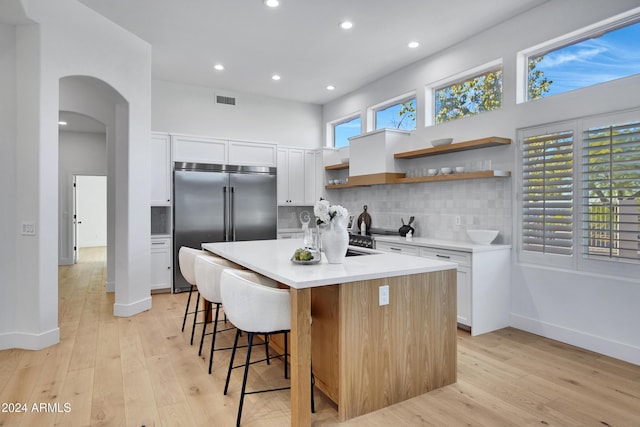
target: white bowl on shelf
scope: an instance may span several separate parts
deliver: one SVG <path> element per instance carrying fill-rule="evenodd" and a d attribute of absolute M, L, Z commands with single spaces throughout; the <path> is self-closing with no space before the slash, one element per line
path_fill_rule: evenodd
<path fill-rule="evenodd" d="M 482 245 L 488 245 L 492 243 L 499 234 L 499 230 L 483 229 L 467 229 L 467 234 L 471 241 L 474 243 Z"/>
<path fill-rule="evenodd" d="M 442 138 L 440 139 L 432 140 L 431 143 L 434 147 L 437 146 L 447 145 L 452 143 L 453 138 Z"/>
<path fill-rule="evenodd" d="M 349 159 L 348 157 L 346 158 L 341 158 L 340 160 L 341 164 L 344 164 L 349 163 Z"/>
<path fill-rule="evenodd" d="M 441 174 L 445 175 L 450 174 L 452 173 L 452 169 L 449 167 L 442 167 L 440 170 Z"/>

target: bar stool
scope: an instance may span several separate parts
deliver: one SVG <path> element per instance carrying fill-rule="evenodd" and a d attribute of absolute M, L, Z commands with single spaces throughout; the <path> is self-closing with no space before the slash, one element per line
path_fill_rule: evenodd
<path fill-rule="evenodd" d="M 213 309 L 213 305 L 216 305 L 215 315 L 212 321 L 213 325 L 213 332 L 208 334 L 206 332 L 207 324 L 205 323 L 203 327 L 200 343 L 199 356 L 201 353 L 205 335 L 212 335 L 208 373 L 211 374 L 214 351 L 219 350 L 227 350 L 233 347 L 228 347 L 215 349 L 215 342 L 217 333 L 229 330 L 234 328 L 226 328 L 218 331 L 219 314 L 222 303 L 220 292 L 220 277 L 223 271 L 228 268 L 233 269 L 242 269 L 242 267 L 230 261 L 219 257 L 208 255 L 198 255 L 195 260 L 195 278 L 200 295 L 209 303 L 206 315 L 209 319 Z"/>
<path fill-rule="evenodd" d="M 183 332 L 185 327 L 187 316 L 193 314 L 193 322 L 190 343 L 192 346 L 196 324 L 204 322 L 197 322 L 197 314 L 203 311 L 199 311 L 199 307 L 200 295 L 195 278 L 195 260 L 198 255 L 207 255 L 208 252 L 184 246 L 182 246 L 179 251 L 178 258 L 181 273 L 185 279 L 191 286 L 189 290 L 189 294 L 183 318 L 182 330 Z M 189 312 L 194 286 L 196 287 L 197 296 L 195 310 L 191 312 Z"/>
<path fill-rule="evenodd" d="M 226 269 L 221 274 L 220 283 L 222 302 L 228 319 L 236 326 L 237 330 L 223 393 L 227 394 L 232 369 L 244 366 L 244 372 L 237 418 L 237 426 L 240 425 L 244 399 L 245 395 L 289 389 L 291 387 L 284 387 L 246 392 L 246 388 L 249 366 L 262 360 L 251 362 L 251 351 L 254 334 L 264 334 L 269 335 L 281 333 L 285 334 L 284 348 L 285 379 L 288 377 L 287 370 L 288 357 L 287 350 L 287 335 L 290 330 L 290 294 L 288 289 L 278 289 L 275 281 L 247 270 L 234 270 Z M 247 332 L 248 338 L 246 361 L 243 365 L 233 366 L 239 336 L 241 331 Z M 312 411 L 314 411 L 313 386 L 314 380 L 312 375 L 311 395 Z"/>

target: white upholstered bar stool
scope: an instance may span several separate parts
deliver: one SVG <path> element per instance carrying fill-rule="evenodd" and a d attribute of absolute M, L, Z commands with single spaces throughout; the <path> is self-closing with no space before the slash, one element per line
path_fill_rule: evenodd
<path fill-rule="evenodd" d="M 210 255 L 198 255 L 195 260 L 195 278 L 200 295 L 209 303 L 206 316 L 210 318 L 214 304 L 216 308 L 212 321 L 213 325 L 213 333 L 206 334 L 207 323 L 203 327 L 200 343 L 199 356 L 201 353 L 205 335 L 212 335 L 208 372 L 211 374 L 214 351 L 231 349 L 231 347 L 215 348 L 216 337 L 217 333 L 226 331 L 233 328 L 218 329 L 219 317 L 220 309 L 222 305 L 222 301 L 220 293 L 220 279 L 222 272 L 226 269 L 242 269 L 242 267 L 232 262 L 222 258 Z"/>
<path fill-rule="evenodd" d="M 197 314 L 203 310 L 199 311 L 200 294 L 197 288 L 197 285 L 195 277 L 195 260 L 198 255 L 207 255 L 208 252 L 184 246 L 182 246 L 179 251 L 178 257 L 179 261 L 179 265 L 181 273 L 185 279 L 191 286 L 189 290 L 189 294 L 183 318 L 182 331 L 184 331 L 185 326 L 188 315 L 193 315 L 193 322 L 191 334 L 190 343 L 192 346 L 196 324 L 203 322 L 197 322 Z M 196 301 L 195 310 L 190 312 L 190 306 L 194 287 L 196 287 L 197 296 Z"/>
<path fill-rule="evenodd" d="M 284 362 L 285 366 L 285 377 L 288 377 L 286 367 L 288 362 L 287 335 L 290 330 L 290 293 L 288 289 L 278 289 L 276 281 L 246 270 L 241 271 L 227 269 L 222 272 L 220 282 L 222 302 L 228 319 L 236 326 L 237 330 L 225 384 L 224 394 L 227 394 L 232 369 L 244 366 L 244 372 L 237 417 L 237 426 L 240 425 L 244 399 L 245 395 L 289 389 L 291 387 L 284 387 L 246 392 L 246 388 L 249 366 L 262 360 L 251 362 L 251 350 L 254 334 L 264 334 L 268 335 L 281 333 L 285 334 Z M 240 331 L 246 332 L 248 336 L 247 353 L 245 363 L 237 366 L 233 365 Z M 314 409 L 313 398 L 313 376 L 312 379 L 312 410 Z"/>

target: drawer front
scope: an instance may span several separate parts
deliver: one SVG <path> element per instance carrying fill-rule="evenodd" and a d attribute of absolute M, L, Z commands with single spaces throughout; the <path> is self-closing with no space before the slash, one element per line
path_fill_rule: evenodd
<path fill-rule="evenodd" d="M 447 261 L 455 262 L 461 265 L 467 266 L 471 267 L 471 254 L 464 252 L 441 249 L 428 247 L 421 248 L 420 255 L 423 257 Z"/>
<path fill-rule="evenodd" d="M 155 239 L 151 239 L 151 249 L 166 249 L 170 248 L 170 240 L 172 239 L 166 238 L 159 238 Z"/>
<path fill-rule="evenodd" d="M 375 241 L 375 249 L 396 253 L 400 253 L 410 255 L 418 256 L 420 255 L 418 247 L 410 245 L 406 245 L 386 242 L 379 242 Z"/>
<path fill-rule="evenodd" d="M 304 235 L 303 233 L 293 232 L 285 232 L 281 233 L 277 233 L 277 239 L 301 239 L 305 236 Z"/>

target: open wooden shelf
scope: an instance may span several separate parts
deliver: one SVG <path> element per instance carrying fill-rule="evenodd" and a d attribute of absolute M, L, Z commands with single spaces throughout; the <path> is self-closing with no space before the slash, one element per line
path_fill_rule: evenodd
<path fill-rule="evenodd" d="M 330 165 L 325 166 L 325 170 L 338 170 L 345 169 L 349 168 L 349 164 L 348 162 L 346 163 L 342 163 L 338 164 Z"/>
<path fill-rule="evenodd" d="M 396 183 L 406 183 L 429 182 L 434 182 L 449 181 L 471 179 L 502 177 L 502 178 L 511 176 L 511 172 L 498 170 L 488 170 L 484 171 L 461 173 L 455 173 L 444 175 L 426 176 L 403 178 L 398 179 Z"/>
<path fill-rule="evenodd" d="M 391 182 L 387 182 L 382 184 L 400 184 L 426 182 L 437 182 L 488 178 L 506 178 L 511 176 L 511 171 L 492 170 L 488 170 L 484 171 L 461 173 L 454 173 L 446 175 L 411 177 L 410 178 L 404 177 L 397 178 Z M 340 189 L 376 185 L 381 185 L 382 183 L 367 184 L 367 183 L 348 183 L 344 184 L 325 185 L 325 189 Z"/>
<path fill-rule="evenodd" d="M 476 149 L 497 146 L 507 145 L 511 144 L 511 139 L 499 137 L 487 137 L 489 138 L 484 138 L 446 145 L 421 149 L 404 152 L 395 153 L 393 158 L 400 159 L 411 159 L 420 157 L 424 157 L 442 154 Z"/>

